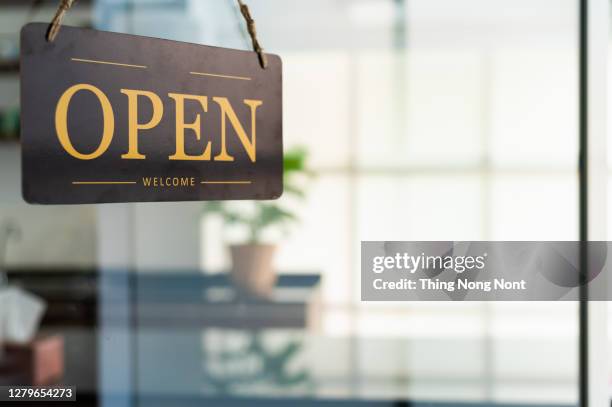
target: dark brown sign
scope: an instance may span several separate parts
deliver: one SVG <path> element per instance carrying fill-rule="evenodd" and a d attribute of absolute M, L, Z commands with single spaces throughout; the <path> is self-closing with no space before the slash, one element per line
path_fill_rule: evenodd
<path fill-rule="evenodd" d="M 35 24 L 24 26 L 21 35 L 21 76 L 23 197 L 29 203 L 50 204 L 73 204 L 119 202 L 177 201 L 248 199 L 276 199 L 282 194 L 282 67 L 279 56 L 269 55 L 267 69 L 261 68 L 256 53 L 63 26 L 54 42 L 47 42 L 45 35 L 47 24 Z"/>

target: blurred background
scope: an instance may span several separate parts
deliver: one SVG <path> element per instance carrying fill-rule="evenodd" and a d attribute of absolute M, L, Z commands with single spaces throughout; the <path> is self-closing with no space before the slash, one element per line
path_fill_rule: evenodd
<path fill-rule="evenodd" d="M 222 405 L 316 405 L 320 402 L 390 406 L 405 402 L 575 406 L 578 401 L 578 305 L 572 302 L 486 303 L 366 303 L 360 301 L 360 241 L 365 240 L 578 240 L 578 0 L 362 0 L 248 0 L 264 49 L 282 56 L 284 67 L 284 143 L 289 159 L 290 193 L 271 205 L 178 203 L 37 207 L 22 203 L 20 188 L 18 30 L 28 21 L 49 22 L 58 2 L 3 0 L 0 6 L 0 254 L 8 279 L 5 290 L 16 287 L 45 299 L 46 307 L 37 336 L 21 344 L 7 341 L 0 363 L 0 382 L 75 384 L 82 405 Z M 251 49 L 236 2 L 227 0 L 80 0 L 66 16 L 65 24 L 232 48 Z M 236 272 L 240 257 L 251 264 L 261 255 L 271 262 Z M 257 275 L 270 277 L 271 287 L 256 287 L 248 281 Z M 53 370 L 39 360 L 46 354 L 55 361 Z M 247 214 L 237 222 L 230 222 L 234 213 Z M 269 248 L 253 255 L 249 248 Z"/>

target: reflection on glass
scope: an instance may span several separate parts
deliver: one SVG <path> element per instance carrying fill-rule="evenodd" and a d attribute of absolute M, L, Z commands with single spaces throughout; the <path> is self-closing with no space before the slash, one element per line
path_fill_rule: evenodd
<path fill-rule="evenodd" d="M 572 240 L 577 238 L 577 99 L 576 0 L 382 0 L 289 2 L 282 0 L 250 3 L 264 48 L 284 57 L 284 140 L 286 149 L 304 145 L 309 154 L 309 170 L 314 174 L 302 203 L 280 200 L 302 220 L 279 241 L 273 272 L 279 277 L 270 295 L 260 299 L 238 294 L 228 278 L 231 262 L 227 246 L 240 235 L 206 214 L 202 203 L 107 205 L 92 207 L 32 207 L 21 204 L 19 146 L 13 141 L 0 141 L 0 220 L 15 219 L 22 237 L 8 245 L 5 266 L 11 281 L 48 302 L 39 337 L 56 338 L 51 355 L 63 346 L 64 383 L 78 385 L 80 404 L 109 406 L 224 405 L 235 399 L 281 403 L 333 401 L 399 402 L 422 401 L 569 405 L 577 402 L 577 306 L 572 303 L 368 303 L 360 302 L 360 240 Z M 67 16 L 67 24 L 94 21 L 97 28 L 221 46 L 249 48 L 235 2 L 210 0 L 100 0 L 86 3 Z M 0 113 L 14 108 L 19 88 L 17 72 L 0 75 Z M 1 26 L 17 33 L 26 10 L 13 7 L 0 13 Z M 0 359 L 0 383 L 11 381 L 15 370 L 7 369 Z M 54 12 L 52 7 L 39 11 L 41 21 Z"/>

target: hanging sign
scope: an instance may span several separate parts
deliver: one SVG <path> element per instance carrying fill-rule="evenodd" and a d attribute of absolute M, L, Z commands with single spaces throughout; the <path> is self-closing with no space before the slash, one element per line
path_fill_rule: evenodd
<path fill-rule="evenodd" d="M 48 24 L 34 23 L 23 27 L 21 35 L 22 174 L 24 199 L 30 203 L 47 204 L 255 199 L 276 199 L 282 194 L 282 62 L 278 56 L 268 55 L 267 67 L 262 69 L 256 53 L 64 26 L 53 42 L 45 40 Z"/>

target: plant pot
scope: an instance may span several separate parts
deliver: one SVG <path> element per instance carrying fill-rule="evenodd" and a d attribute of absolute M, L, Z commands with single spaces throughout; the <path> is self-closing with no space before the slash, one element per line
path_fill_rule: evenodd
<path fill-rule="evenodd" d="M 230 278 L 239 293 L 249 296 L 263 299 L 271 297 L 277 278 L 273 265 L 274 254 L 276 249 L 276 245 L 258 244 L 246 244 L 242 245 L 234 245 L 230 246 L 230 250 L 232 263 L 232 268 L 230 272 Z"/>

